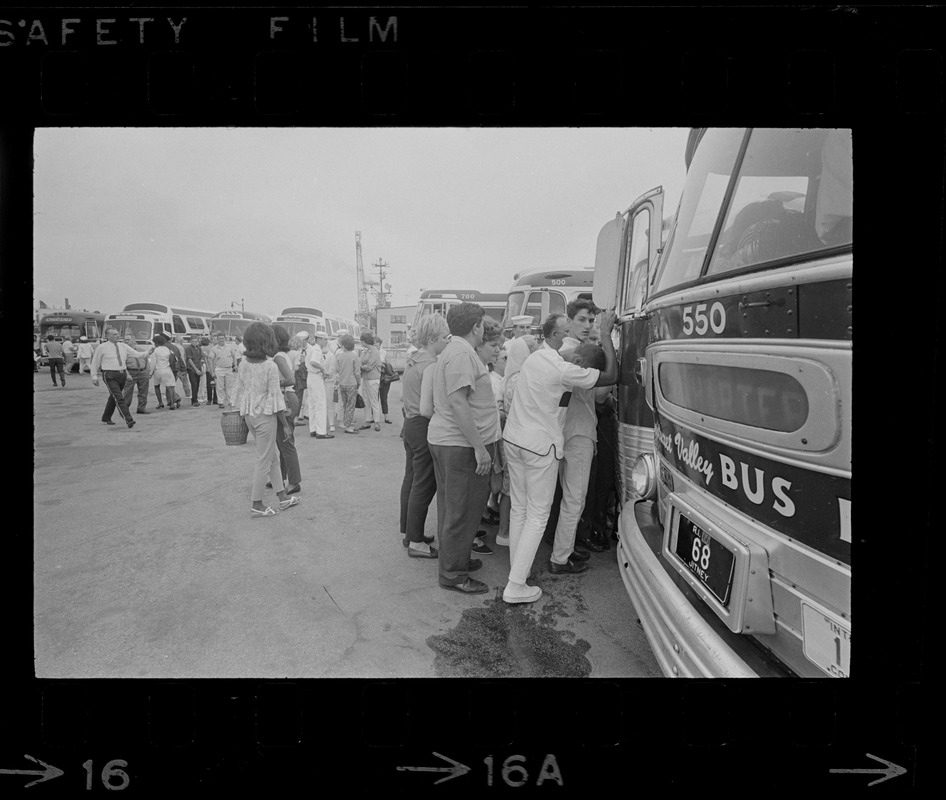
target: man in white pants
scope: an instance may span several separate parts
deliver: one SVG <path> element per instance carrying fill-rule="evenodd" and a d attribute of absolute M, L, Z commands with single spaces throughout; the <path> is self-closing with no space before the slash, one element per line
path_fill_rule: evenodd
<path fill-rule="evenodd" d="M 231 402 L 233 390 L 235 390 L 237 362 L 235 350 L 226 341 L 226 337 L 222 332 L 216 335 L 216 342 L 210 349 L 210 362 L 214 371 L 216 390 L 219 408 L 223 408 Z"/>
<path fill-rule="evenodd" d="M 558 352 L 568 331 L 569 319 L 561 314 L 551 314 L 543 324 L 544 344 L 526 359 L 521 370 L 503 434 L 505 452 L 509 469 L 511 502 L 509 537 L 510 541 L 510 572 L 502 598 L 509 603 L 533 602 L 541 597 L 542 590 L 526 583 L 546 525 L 554 495 L 558 464 L 564 453 L 564 421 L 571 389 L 613 384 L 617 377 L 617 365 L 610 333 L 616 318 L 612 310 L 601 315 L 601 328 L 606 367 L 604 371 L 582 367 L 563 358 Z"/>
<path fill-rule="evenodd" d="M 331 397 L 328 397 L 327 402 L 330 406 L 329 410 L 330 426 L 334 431 L 334 423 L 344 415 L 344 403 L 339 391 L 337 401 L 333 403 Z M 341 328 L 336 331 L 336 338 L 329 341 L 328 348 L 329 354 L 334 357 L 339 349 L 339 337 L 346 335 L 351 335 L 348 330 L 349 329 Z M 337 380 L 333 386 L 333 396 L 334 394 L 334 389 L 337 385 Z"/>
<path fill-rule="evenodd" d="M 324 355 L 322 351 L 323 345 L 327 344 L 327 335 L 321 331 L 317 331 L 314 335 L 314 342 L 307 347 L 306 352 L 307 381 L 306 390 L 308 401 L 308 414 L 310 437 L 322 439 L 335 438 L 327 432 L 326 395 L 324 376 Z"/>
<path fill-rule="evenodd" d="M 91 375 L 91 363 L 94 350 L 93 346 L 88 340 L 87 336 L 81 336 L 79 342 L 77 354 L 79 361 L 79 370 L 80 376 L 88 370 Z"/>

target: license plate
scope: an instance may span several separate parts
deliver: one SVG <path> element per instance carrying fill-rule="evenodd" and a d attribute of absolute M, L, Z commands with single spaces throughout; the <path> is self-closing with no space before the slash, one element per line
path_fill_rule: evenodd
<path fill-rule="evenodd" d="M 724 606 L 728 604 L 731 590 L 735 561 L 735 554 L 684 515 L 679 514 L 678 531 L 675 553 L 687 567 L 700 581 Z"/>
<path fill-rule="evenodd" d="M 803 602 L 802 606 L 803 636 L 804 655 L 828 674 L 837 677 L 848 677 L 850 672 L 851 632 L 849 625 L 833 615 L 815 608 Z"/>

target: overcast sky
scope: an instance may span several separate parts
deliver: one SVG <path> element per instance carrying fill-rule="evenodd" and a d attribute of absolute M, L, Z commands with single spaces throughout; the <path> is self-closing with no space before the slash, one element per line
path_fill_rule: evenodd
<path fill-rule="evenodd" d="M 593 266 L 596 237 L 601 226 L 645 191 L 662 183 L 666 191 L 664 216 L 674 212 L 683 182 L 686 129 L 547 128 L 229 129 L 60 128 L 36 130 L 34 145 L 34 301 L 114 313 L 130 302 L 166 302 L 216 312 L 244 299 L 246 309 L 273 315 L 289 305 L 313 305 L 350 318 L 357 309 L 355 231 L 362 231 L 363 261 L 369 280 L 379 259 L 387 262 L 392 305 L 414 305 L 421 288 L 459 288 L 506 293 L 517 271 L 565 266 Z"/>

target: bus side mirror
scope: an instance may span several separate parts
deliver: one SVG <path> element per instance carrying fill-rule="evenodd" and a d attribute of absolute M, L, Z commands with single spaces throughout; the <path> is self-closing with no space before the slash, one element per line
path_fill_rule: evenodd
<path fill-rule="evenodd" d="M 615 306 L 620 273 L 622 251 L 626 224 L 624 215 L 618 213 L 615 218 L 605 225 L 598 234 L 595 259 L 593 291 L 593 300 L 599 308 L 609 308 Z"/>

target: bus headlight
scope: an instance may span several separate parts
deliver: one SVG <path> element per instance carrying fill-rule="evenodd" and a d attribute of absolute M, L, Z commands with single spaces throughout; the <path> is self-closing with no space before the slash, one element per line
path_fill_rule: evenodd
<path fill-rule="evenodd" d="M 650 453 L 646 453 L 639 456 L 632 468 L 630 478 L 631 488 L 641 499 L 650 500 L 655 496 L 656 484 L 656 468 L 654 456 Z"/>

